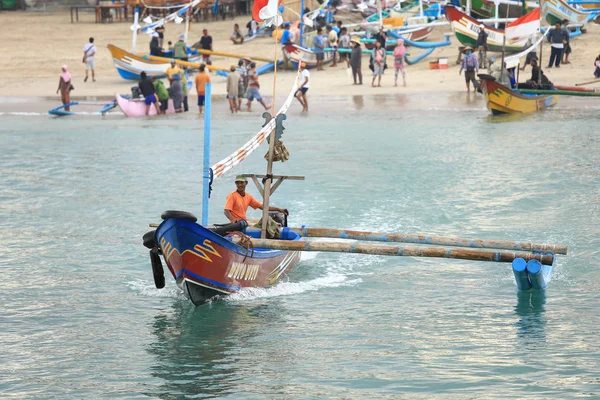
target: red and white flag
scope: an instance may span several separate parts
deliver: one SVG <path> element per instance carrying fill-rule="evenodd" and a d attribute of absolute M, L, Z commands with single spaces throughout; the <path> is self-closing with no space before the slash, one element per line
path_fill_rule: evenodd
<path fill-rule="evenodd" d="M 265 26 L 277 25 L 278 27 L 282 22 L 282 18 L 278 14 L 278 6 L 281 4 L 282 0 L 255 0 L 253 6 L 253 19 L 259 22 L 264 22 Z"/>
<path fill-rule="evenodd" d="M 540 30 L 540 8 L 538 8 L 508 24 L 505 30 L 505 33 L 507 41 L 515 41 L 530 37 Z"/>

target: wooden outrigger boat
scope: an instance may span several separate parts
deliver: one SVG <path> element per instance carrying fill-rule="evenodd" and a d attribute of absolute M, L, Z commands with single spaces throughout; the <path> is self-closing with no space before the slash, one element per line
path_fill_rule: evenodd
<path fill-rule="evenodd" d="M 558 96 L 550 94 L 540 95 L 528 95 L 522 94 L 497 82 L 495 78 L 486 74 L 480 74 L 481 84 L 481 88 L 484 95 L 487 107 L 494 115 L 509 114 L 525 114 L 534 113 L 555 106 L 558 100 Z"/>
<path fill-rule="evenodd" d="M 113 45 L 107 45 L 118 73 L 123 79 L 132 80 L 139 80 L 141 72 L 145 72 L 150 77 L 154 77 L 161 78 L 165 76 L 166 69 L 170 67 L 170 60 L 166 58 L 151 56 L 141 56 L 133 54 Z M 201 62 L 201 54 L 191 58 L 188 62 L 193 63 L 197 63 Z M 177 60 L 178 65 L 183 65 L 184 62 Z"/>
<path fill-rule="evenodd" d="M 48 111 L 49 115 L 61 116 L 84 115 L 97 114 L 104 115 L 117 106 L 116 102 L 114 100 L 109 102 L 101 102 L 79 101 L 75 101 L 59 106 Z M 74 107 L 75 106 L 102 106 L 100 109 L 87 112 L 65 111 L 66 108 Z"/>
<path fill-rule="evenodd" d="M 234 234 L 249 238 L 261 238 L 261 229 L 248 229 L 245 221 L 224 225 L 208 225 L 208 193 L 214 179 L 220 177 L 241 161 L 270 136 L 272 144 L 283 132 L 282 122 L 298 87 L 299 78 L 298 74 L 289 95 L 275 118 L 269 118 L 261 130 L 240 149 L 210 168 L 208 167 L 210 132 L 211 87 L 209 82 L 206 89 L 205 134 L 205 170 L 202 224 L 196 223 L 197 219 L 188 212 L 168 211 L 161 216 L 163 221 L 155 230 L 144 235 L 144 245 L 149 248 L 156 288 L 161 288 L 165 285 L 162 265 L 159 255 L 162 255 L 177 284 L 195 305 L 199 305 L 216 296 L 230 294 L 249 287 L 267 287 L 273 285 L 289 273 L 300 260 L 300 252 L 254 247 L 250 248 L 234 242 Z M 287 220 L 285 216 L 278 241 L 299 241 L 300 235 L 287 228 Z M 271 191 L 270 184 L 260 191 L 265 194 L 265 205 L 268 206 L 268 196 L 280 185 L 276 183 Z M 274 179 L 303 179 L 303 177 L 281 177 L 275 176 Z M 248 175 L 256 181 L 264 176 Z"/>
<path fill-rule="evenodd" d="M 297 69 L 300 62 L 304 62 L 307 69 L 312 69 L 317 67 L 316 53 L 309 49 L 295 44 L 289 44 L 285 46 L 285 50 L 288 54 L 291 62 L 293 66 Z M 324 58 L 323 65 L 330 63 L 333 59 L 333 52 L 324 52 Z"/>
<path fill-rule="evenodd" d="M 130 99 L 123 96 L 116 92 L 115 97 L 115 101 L 118 106 L 126 117 L 146 117 L 146 107 L 145 103 L 143 99 Z M 166 114 L 174 114 L 175 111 L 172 99 L 169 99 Z M 156 109 L 154 105 L 152 105 L 149 110 L 149 115 L 156 115 Z"/>
<path fill-rule="evenodd" d="M 587 23 L 598 15 L 597 13 L 586 12 L 577 10 L 562 0 L 540 0 L 542 19 L 545 19 L 550 25 L 554 25 L 557 23 L 562 23 L 563 20 L 567 19 L 571 25 L 583 25 Z"/>
<path fill-rule="evenodd" d="M 480 28 L 479 27 L 480 23 L 476 20 L 454 7 L 449 5 L 445 7 L 447 17 L 457 38 L 463 45 L 476 48 L 477 39 Z M 498 52 L 502 51 L 504 42 L 506 52 L 519 52 L 527 48 L 530 43 L 530 38 L 518 38 L 515 40 L 512 39 L 504 41 L 504 30 L 497 29 L 486 25 L 486 31 L 488 34 L 488 51 L 494 52 Z"/>
<path fill-rule="evenodd" d="M 471 14 L 481 19 L 491 18 L 495 17 L 495 4 L 493 0 L 471 0 Z M 508 18 L 517 18 L 523 15 L 523 7 L 521 2 L 512 4 L 499 4 L 498 9 L 498 15 L 503 17 L 507 16 L 507 10 L 508 12 Z M 533 11 L 533 10 L 539 6 L 534 2 L 526 1 L 526 13 Z M 467 4 L 469 0 L 460 0 L 460 5 L 465 11 L 467 8 Z"/>

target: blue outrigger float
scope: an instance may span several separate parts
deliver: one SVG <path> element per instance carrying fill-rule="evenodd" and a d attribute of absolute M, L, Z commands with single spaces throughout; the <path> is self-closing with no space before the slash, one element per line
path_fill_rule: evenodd
<path fill-rule="evenodd" d="M 115 99 L 109 102 L 99 102 L 75 101 L 59 106 L 48 111 L 49 115 L 61 116 L 84 115 L 97 114 L 104 115 L 117 106 Z M 97 106 L 99 105 L 103 106 L 99 109 L 94 111 L 88 112 L 81 112 L 67 111 L 64 109 L 76 106 Z"/>

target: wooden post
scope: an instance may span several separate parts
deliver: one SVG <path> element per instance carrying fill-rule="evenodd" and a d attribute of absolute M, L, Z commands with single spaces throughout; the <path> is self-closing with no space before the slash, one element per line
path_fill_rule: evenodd
<path fill-rule="evenodd" d="M 565 246 L 503 240 L 489 240 L 418 234 L 388 233 L 361 231 L 320 228 L 292 228 L 290 229 L 303 237 L 312 237 L 346 239 L 385 242 L 392 242 L 433 245 L 475 248 L 502 249 L 518 251 L 532 251 L 555 254 L 567 254 L 568 248 Z"/>
<path fill-rule="evenodd" d="M 505 20 L 506 20 L 504 28 L 504 32 L 502 50 L 501 63 L 500 68 L 501 66 L 500 78 L 500 82 L 498 83 L 502 84 L 503 77 L 505 68 L 504 67 L 505 51 L 506 35 L 507 37 L 506 27 L 508 23 L 508 20 L 510 7 L 507 5 L 506 17 Z"/>
<path fill-rule="evenodd" d="M 253 239 L 250 248 L 256 248 L 297 251 L 335 252 L 378 255 L 395 256 L 427 257 L 461 259 L 477 261 L 502 262 L 511 262 L 518 258 L 522 258 L 527 261 L 536 260 L 545 265 L 552 265 L 554 261 L 554 256 L 537 254 L 501 251 L 462 249 L 455 249 L 440 247 L 402 246 L 367 244 L 355 241 L 346 243 L 315 241 L 305 241 L 299 240 L 293 241 L 285 240 Z"/>

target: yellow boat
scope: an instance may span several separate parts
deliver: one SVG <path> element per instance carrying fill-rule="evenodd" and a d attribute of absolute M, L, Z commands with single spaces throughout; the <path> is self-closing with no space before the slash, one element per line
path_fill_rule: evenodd
<path fill-rule="evenodd" d="M 507 114 L 523 114 L 534 113 L 546 109 L 555 105 L 558 100 L 558 95 L 525 95 L 511 89 L 499 83 L 491 75 L 480 74 L 481 84 L 481 88 L 485 98 L 487 107 L 494 115 Z"/>

